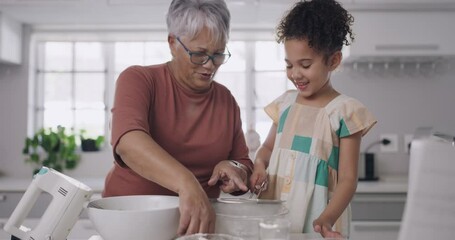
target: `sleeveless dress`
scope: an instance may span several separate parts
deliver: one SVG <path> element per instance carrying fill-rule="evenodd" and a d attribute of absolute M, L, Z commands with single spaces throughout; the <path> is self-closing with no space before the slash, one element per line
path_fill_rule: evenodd
<path fill-rule="evenodd" d="M 312 221 L 320 215 L 327 205 L 333 192 L 337 185 L 337 174 L 339 158 L 339 147 L 340 139 L 361 131 L 363 136 L 376 122 L 375 117 L 356 99 L 340 94 L 323 108 L 309 106 L 296 103 L 298 93 L 295 89 L 286 92 L 264 108 L 277 126 L 275 142 L 268 168 L 269 179 L 267 189 L 261 194 L 261 198 L 285 200 L 291 222 L 291 233 L 313 233 Z M 348 207 L 334 225 L 333 229 L 340 232 L 345 236 L 349 236 L 350 212 L 350 207 Z"/>

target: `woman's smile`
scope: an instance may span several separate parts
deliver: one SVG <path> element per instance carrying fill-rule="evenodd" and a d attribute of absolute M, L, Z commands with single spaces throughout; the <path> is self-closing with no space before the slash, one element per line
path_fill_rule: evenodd
<path fill-rule="evenodd" d="M 198 76 L 199 74 L 201 80 L 204 81 L 211 81 L 213 77 L 213 73 L 198 73 Z"/>

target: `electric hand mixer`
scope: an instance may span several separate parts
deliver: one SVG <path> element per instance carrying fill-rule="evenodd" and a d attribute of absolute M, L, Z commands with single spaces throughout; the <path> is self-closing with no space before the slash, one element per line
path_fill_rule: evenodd
<path fill-rule="evenodd" d="M 43 166 L 36 175 L 16 207 L 11 216 L 4 226 L 4 230 L 17 238 L 24 240 L 62 240 L 66 239 L 77 220 L 84 207 L 84 204 L 89 201 L 93 191 L 87 186 L 76 180 L 54 170 Z M 34 229 L 29 228 L 20 224 L 22 224 L 42 192 L 46 192 L 52 195 L 52 200 L 38 223 Z"/>

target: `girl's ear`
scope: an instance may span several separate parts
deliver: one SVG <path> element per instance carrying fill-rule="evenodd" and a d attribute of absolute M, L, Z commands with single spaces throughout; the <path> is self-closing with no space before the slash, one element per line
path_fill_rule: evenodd
<path fill-rule="evenodd" d="M 329 66 L 331 71 L 335 70 L 340 64 L 342 59 L 342 53 L 341 51 L 337 51 L 331 55 L 329 59 Z"/>

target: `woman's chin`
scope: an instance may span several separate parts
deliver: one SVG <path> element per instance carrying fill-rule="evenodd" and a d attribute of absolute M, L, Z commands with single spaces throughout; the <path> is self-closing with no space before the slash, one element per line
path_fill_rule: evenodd
<path fill-rule="evenodd" d="M 207 81 L 203 80 L 198 80 L 194 86 L 193 85 L 193 90 L 197 92 L 204 92 L 210 89 L 212 82 L 211 78 L 210 80 Z"/>

